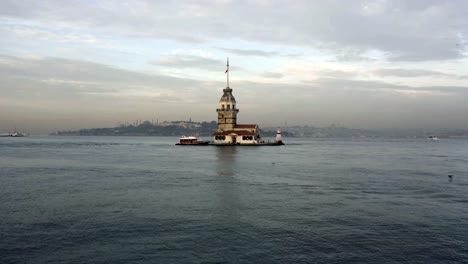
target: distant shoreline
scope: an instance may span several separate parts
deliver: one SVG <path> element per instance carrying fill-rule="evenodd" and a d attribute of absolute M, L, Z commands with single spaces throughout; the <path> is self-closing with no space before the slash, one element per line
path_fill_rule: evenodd
<path fill-rule="evenodd" d="M 60 131 L 49 134 L 56 136 L 155 136 L 170 136 L 179 137 L 183 135 L 190 135 L 202 137 L 211 137 L 214 132 L 218 130 L 216 121 L 205 122 L 179 121 L 165 121 L 161 123 L 155 123 L 148 121 L 143 122 L 130 125 L 123 124 L 117 127 L 103 128 L 95 128 L 74 130 Z M 468 138 L 468 129 L 442 130 L 415 129 L 413 130 L 397 130 L 393 131 L 385 130 L 374 130 L 349 128 L 335 125 L 331 125 L 327 127 L 315 127 L 314 126 L 298 126 L 280 127 L 283 137 L 298 138 L 376 138 L 383 137 L 406 138 L 426 138 L 430 136 L 435 136 L 439 138 Z M 275 137 L 277 127 L 269 127 L 261 128 L 261 134 L 265 137 Z"/>

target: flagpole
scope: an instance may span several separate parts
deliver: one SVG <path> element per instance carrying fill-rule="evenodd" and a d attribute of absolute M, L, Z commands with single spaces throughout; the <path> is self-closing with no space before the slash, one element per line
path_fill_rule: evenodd
<path fill-rule="evenodd" d="M 227 86 L 229 89 L 229 59 L 227 56 Z"/>

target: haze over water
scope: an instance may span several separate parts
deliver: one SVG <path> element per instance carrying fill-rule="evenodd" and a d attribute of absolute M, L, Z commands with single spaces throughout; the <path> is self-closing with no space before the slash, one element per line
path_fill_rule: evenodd
<path fill-rule="evenodd" d="M 0 263 L 394 263 L 460 263 L 468 261 L 468 140 L 445 139 L 434 142 L 421 139 L 284 139 L 287 145 L 279 147 L 174 147 L 177 138 L 155 137 L 31 137 L 27 138 L 0 138 L 0 232 Z"/>

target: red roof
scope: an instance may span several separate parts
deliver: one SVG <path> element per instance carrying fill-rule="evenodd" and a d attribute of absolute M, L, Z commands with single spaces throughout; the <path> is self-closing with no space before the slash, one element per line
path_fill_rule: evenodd
<path fill-rule="evenodd" d="M 219 135 L 227 136 L 225 135 L 235 134 L 241 136 L 254 136 L 256 135 L 255 132 L 253 132 L 245 130 L 236 131 L 232 130 L 227 130 L 229 131 L 216 132 L 212 135 L 215 136 L 221 136 Z"/>
<path fill-rule="evenodd" d="M 238 128 L 249 129 L 254 129 L 258 126 L 255 124 L 238 124 L 233 128 L 237 128 L 236 129 Z"/>

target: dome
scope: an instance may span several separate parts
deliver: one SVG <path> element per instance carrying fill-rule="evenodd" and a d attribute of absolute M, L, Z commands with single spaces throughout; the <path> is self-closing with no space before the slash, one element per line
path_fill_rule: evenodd
<path fill-rule="evenodd" d="M 236 102 L 236 101 L 233 95 L 232 94 L 232 89 L 228 87 L 224 89 L 223 88 L 223 93 L 224 91 L 222 98 L 221 96 L 220 102 Z"/>

